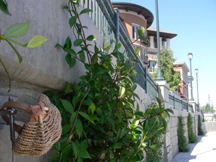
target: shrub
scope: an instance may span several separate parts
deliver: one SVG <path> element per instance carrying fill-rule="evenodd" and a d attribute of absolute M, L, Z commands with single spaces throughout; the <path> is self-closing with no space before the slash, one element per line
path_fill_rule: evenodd
<path fill-rule="evenodd" d="M 198 115 L 198 135 L 204 135 L 204 133 L 202 129 L 201 117 L 202 116 Z"/>
<path fill-rule="evenodd" d="M 52 158 L 54 162 L 59 162 L 76 161 L 80 162 L 105 161 L 113 162 L 118 161 L 141 161 L 144 159 L 143 150 L 154 149 L 158 144 L 152 144 L 150 139 L 166 130 L 166 119 L 170 111 L 172 114 L 172 109 L 166 109 L 161 105 L 161 101 L 156 97 L 157 102 L 144 112 L 139 111 L 139 106 L 135 107 L 135 101 L 139 101 L 139 96 L 135 93 L 136 85 L 134 78 L 140 72 L 133 69 L 137 64 L 137 54 L 140 52 L 138 47 L 134 52 L 134 57 L 129 60 L 124 54 L 117 50 L 123 45 L 117 42 L 113 50 L 107 42 L 102 49 L 98 48 L 95 41 L 96 37 L 92 35 L 85 36 L 83 28 L 88 28 L 83 26 L 80 20 L 80 15 L 92 11 L 89 9 L 84 9 L 78 13 L 76 8 L 79 4 L 79 0 L 69 0 L 65 8 L 70 14 L 69 24 L 72 29 L 76 39 L 73 43 L 69 36 L 63 45 L 57 44 L 56 47 L 61 48 L 66 54 L 65 60 L 71 69 L 77 63 L 75 62 L 80 61 L 86 69 L 86 73 L 80 77 L 80 81 L 72 86 L 67 82 L 64 91 L 57 94 L 50 92 L 46 93 L 58 108 L 62 116 L 62 140 L 56 143 L 53 149 L 58 152 Z M 138 34 L 142 40 L 144 29 L 139 29 Z M 91 52 L 88 46 L 92 46 L 90 43 L 94 44 L 94 48 Z M 79 52 L 74 51 L 73 46 L 79 47 Z M 109 49 L 112 52 L 108 53 Z"/>
<path fill-rule="evenodd" d="M 162 161 L 163 157 L 161 156 L 163 155 L 162 152 L 162 147 L 164 143 L 163 140 L 163 136 L 166 132 L 165 128 L 164 131 L 159 132 L 161 133 L 156 134 L 153 136 L 149 138 L 151 142 L 151 146 L 152 145 L 156 147 L 150 149 L 146 149 L 146 154 L 147 156 L 146 161 L 149 162 L 158 162 Z M 153 133 L 153 132 L 157 130 L 155 129 L 163 128 L 164 126 L 164 125 L 161 118 L 159 118 L 159 122 L 158 126 L 153 128 L 149 133 Z M 150 109 L 152 107 L 151 105 Z"/>
<path fill-rule="evenodd" d="M 188 121 L 187 125 L 188 129 L 188 133 L 189 143 L 196 143 L 198 141 L 198 137 L 194 134 L 193 129 L 193 120 L 190 112 L 188 116 Z"/>
<path fill-rule="evenodd" d="M 179 151 L 182 152 L 188 152 L 190 149 L 188 145 L 186 137 L 184 136 L 185 132 L 184 127 L 185 123 L 184 125 L 183 120 L 184 120 L 182 116 L 179 116 L 178 119 L 179 120 L 178 123 L 178 143 Z"/>

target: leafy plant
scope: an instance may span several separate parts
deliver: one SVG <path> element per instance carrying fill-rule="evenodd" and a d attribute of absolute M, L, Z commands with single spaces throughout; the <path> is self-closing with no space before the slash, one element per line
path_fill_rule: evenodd
<path fill-rule="evenodd" d="M 173 63 L 175 60 L 173 57 L 173 53 L 172 51 L 167 49 L 163 49 L 163 52 L 161 54 L 161 69 L 164 79 L 166 80 L 170 87 L 169 90 L 172 91 L 176 90 L 180 88 L 181 78 L 179 71 L 177 71 L 173 70 Z M 157 70 L 155 70 L 155 72 L 153 74 L 153 78 L 156 79 L 157 75 Z"/>
<path fill-rule="evenodd" d="M 120 43 L 116 44 L 113 50 L 107 42 L 101 50 L 94 42 L 94 52 L 89 50 L 90 43 L 96 39 L 92 34 L 86 37 L 83 28 L 88 28 L 82 25 L 80 19 L 80 15 L 92 11 L 89 9 L 84 9 L 78 13 L 77 11 L 78 1 L 70 1 L 64 7 L 70 14 L 69 24 L 76 35 L 73 36 L 77 39 L 73 42 L 67 37 L 64 45 L 56 44 L 56 47 L 61 48 L 66 54 L 65 59 L 70 69 L 75 66 L 76 61 L 80 61 L 86 69 L 86 73 L 80 77 L 80 83 L 73 83 L 72 88 L 68 81 L 65 85 L 65 90 L 56 94 L 49 92 L 45 92 L 58 108 L 63 118 L 62 140 L 56 143 L 53 148 L 57 153 L 52 158 L 53 162 L 60 161 L 66 162 L 73 161 L 108 161 L 112 162 L 117 161 L 139 161 L 143 160 L 143 151 L 156 148 L 158 144 L 152 144 L 151 138 L 156 135 L 166 130 L 166 119 L 172 111 L 171 109 L 165 109 L 162 105 L 160 100 L 156 98 L 156 104 L 154 104 L 144 112 L 139 111 L 139 104 L 135 109 L 135 101 L 139 100 L 139 96 L 134 92 L 136 88 L 136 84 L 134 80 L 135 75 L 140 72 L 133 69 L 137 63 L 136 56 L 139 51 L 135 49 L 134 56 L 131 60 L 125 58 L 124 54 L 117 50 L 123 45 Z M 142 36 L 145 30 L 140 29 L 137 35 Z M 79 47 L 79 51 L 75 52 L 72 47 Z M 112 52 L 107 53 L 108 49 Z"/>
<path fill-rule="evenodd" d="M 182 116 L 179 116 L 178 119 L 178 132 L 177 130 L 178 134 L 178 147 L 180 152 L 188 152 L 190 149 L 188 145 L 187 140 L 184 134 L 185 134 L 184 126 L 185 124 L 183 122 L 184 120 Z"/>
<path fill-rule="evenodd" d="M 196 143 L 198 141 L 198 137 L 193 133 L 193 120 L 190 112 L 188 116 L 188 121 L 187 125 L 188 129 L 188 133 L 189 143 Z"/>
<path fill-rule="evenodd" d="M 146 161 L 149 162 L 161 162 L 163 160 L 162 147 L 164 143 L 163 140 L 163 135 L 167 132 L 165 131 L 161 131 L 161 132 L 156 134 L 150 138 L 151 144 L 151 145 L 155 145 L 155 147 L 150 149 L 146 149 L 146 156 L 147 154 Z M 161 116 L 159 119 L 159 125 L 156 126 L 158 127 L 153 127 L 151 131 L 153 133 L 156 129 L 164 127 L 164 125 L 162 121 Z"/>
<path fill-rule="evenodd" d="M 4 34 L 1 33 L 1 29 L 0 32 L 0 42 L 2 41 L 6 41 L 14 51 L 16 54 L 20 63 L 22 62 L 22 58 L 18 51 L 17 50 L 13 45 L 12 43 L 14 43 L 20 46 L 30 48 L 35 48 L 39 46 L 48 40 L 48 39 L 40 35 L 37 35 L 32 38 L 31 39 L 30 41 L 25 44 L 22 44 L 10 38 L 16 38 L 24 36 L 27 32 L 29 28 L 29 21 L 27 21 L 27 22 L 15 24 L 7 28 Z M 8 10 L 6 1 L 0 0 L 0 10 L 2 10 L 5 14 L 10 15 L 11 15 Z M 11 86 L 11 80 L 10 75 L 8 70 L 1 59 L 0 57 L 0 62 L 2 65 L 8 77 L 9 81 L 9 88 L 8 92 L 10 92 Z"/>
<path fill-rule="evenodd" d="M 202 126 L 201 117 L 202 116 L 198 115 L 198 135 L 204 135 L 204 133 L 202 129 Z"/>
<path fill-rule="evenodd" d="M 4 13 L 11 16 L 11 15 L 8 9 L 8 5 L 6 0 L 0 0 L 0 10 Z"/>

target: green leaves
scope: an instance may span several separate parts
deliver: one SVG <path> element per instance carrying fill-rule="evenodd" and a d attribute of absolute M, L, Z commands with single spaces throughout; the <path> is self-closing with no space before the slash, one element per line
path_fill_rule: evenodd
<path fill-rule="evenodd" d="M 74 27 L 73 32 L 76 38 L 72 43 L 68 36 L 63 47 L 59 44 L 55 45 L 67 52 L 66 60 L 70 68 L 76 64 L 73 61 L 77 59 L 85 67 L 85 71 L 71 87 L 69 83 L 65 83 L 65 91 L 60 94 L 62 104 L 58 104 L 63 118 L 63 126 L 64 133 L 63 138 L 67 138 L 71 148 L 69 154 L 62 149 L 63 143 L 58 151 L 62 151 L 62 161 L 72 160 L 77 161 L 92 161 L 86 158 L 92 158 L 93 161 L 106 161 L 115 162 L 116 160 L 123 161 L 144 161 L 143 150 L 149 150 L 154 151 L 160 147 L 155 142 L 154 137 L 158 138 L 165 129 L 167 113 L 161 103 L 153 103 L 150 108 L 146 108 L 145 112 L 140 112 L 139 105 L 135 110 L 135 104 L 141 103 L 139 97 L 143 99 L 134 92 L 137 86 L 134 77 L 137 73 L 142 75 L 135 66 L 138 64 L 137 58 L 134 54 L 134 58 L 125 58 L 124 54 L 120 52 L 123 48 L 121 43 L 116 43 L 113 49 L 113 42 L 105 43 L 102 48 L 97 47 L 96 42 L 94 47 L 87 41 L 92 41 L 96 40 L 95 36 L 89 34 L 85 38 L 82 28 L 82 22 L 76 22 L 75 19 L 79 19 L 80 14 L 88 13 L 91 9 L 84 9 L 78 15 L 76 8 L 77 4 L 77 0 L 68 0 L 73 5 L 64 7 L 71 12 L 73 12 L 73 16 L 69 19 L 69 25 Z M 143 28 L 137 32 L 141 37 L 145 33 Z M 138 54 L 141 48 L 137 48 L 134 53 Z M 77 52 L 72 49 L 72 45 L 76 48 Z M 68 135 L 68 128 L 70 132 Z"/>
<path fill-rule="evenodd" d="M 19 63 L 21 63 L 23 59 L 22 58 L 14 46 L 7 40 L 5 41 L 9 44 L 16 54 L 19 60 Z"/>
<path fill-rule="evenodd" d="M 43 36 L 39 35 L 34 36 L 27 44 L 26 47 L 31 48 L 35 48 L 41 45 L 45 42 L 49 40 Z"/>
<path fill-rule="evenodd" d="M 122 143 L 115 143 L 113 147 L 113 149 L 118 149 L 122 148 Z"/>
<path fill-rule="evenodd" d="M 10 38 L 15 38 L 24 36 L 27 32 L 29 27 L 29 21 L 27 21 L 27 22 L 15 24 L 7 28 L 4 35 L 1 34 L 1 30 L 0 33 L 0 41 L 3 40 L 7 42 L 16 54 L 19 60 L 19 64 L 20 63 L 22 62 L 22 58 L 18 51 L 16 49 L 12 44 L 11 42 L 12 42 L 18 45 L 23 47 L 34 48 L 39 46 L 44 43 L 44 42 L 48 40 L 47 38 L 38 35 L 33 37 L 26 45 L 20 43 Z M 0 0 L 0 10 L 1 10 L 5 13 L 9 15 L 11 15 L 10 14 L 7 8 L 7 4 L 6 0 Z M 0 64 L 1 63 L 4 69 L 6 74 L 7 74 L 9 81 L 9 88 L 8 92 L 10 92 L 11 86 L 11 81 L 9 72 L 3 62 L 1 60 Z"/>
<path fill-rule="evenodd" d="M 10 12 L 8 10 L 8 6 L 6 0 L 5 1 L 5 2 L 2 0 L 0 0 L 0 10 L 6 14 L 11 16 Z"/>
<path fill-rule="evenodd" d="M 24 36 L 27 32 L 29 28 L 29 21 L 27 21 L 27 22 L 15 24 L 6 29 L 4 36 L 7 37 L 12 37 L 14 38 Z"/>
<path fill-rule="evenodd" d="M 82 10 L 79 15 L 90 12 L 92 12 L 92 10 L 87 8 L 86 8 Z"/>
<path fill-rule="evenodd" d="M 78 18 L 76 16 L 72 16 L 69 20 L 70 29 L 76 22 L 76 18 Z"/>
<path fill-rule="evenodd" d="M 137 55 L 140 51 L 140 47 L 139 47 L 135 49 L 134 54 L 136 54 Z"/>
<path fill-rule="evenodd" d="M 64 108 L 65 108 L 65 111 L 66 109 L 69 113 L 73 114 L 74 112 L 72 105 L 69 101 L 65 100 L 61 100 L 62 103 Z"/>
<path fill-rule="evenodd" d="M 139 37 L 143 35 L 145 31 L 145 29 L 143 28 L 139 29 L 137 31 Z"/>
<path fill-rule="evenodd" d="M 94 114 L 94 112 L 96 109 L 96 107 L 94 103 L 93 103 L 89 106 L 88 110 L 88 114 Z"/>
<path fill-rule="evenodd" d="M 79 112 L 80 115 L 92 123 L 95 124 L 93 120 L 88 114 L 81 112 Z"/>
<path fill-rule="evenodd" d="M 122 97 L 124 95 L 125 91 L 125 87 L 120 87 L 119 92 L 120 95 L 118 96 Z"/>
<path fill-rule="evenodd" d="M 83 40 L 81 39 L 76 39 L 74 42 L 74 46 L 78 46 L 82 44 Z"/>
<path fill-rule="evenodd" d="M 93 35 L 89 35 L 86 39 L 86 40 L 91 41 L 96 40 L 96 37 Z"/>
<path fill-rule="evenodd" d="M 79 57 L 82 62 L 85 62 L 85 55 L 84 51 L 80 51 L 79 53 Z"/>
<path fill-rule="evenodd" d="M 76 62 L 76 59 L 72 57 L 71 56 L 69 53 L 65 56 L 66 61 L 69 66 L 69 70 L 70 69 L 75 66 Z"/>

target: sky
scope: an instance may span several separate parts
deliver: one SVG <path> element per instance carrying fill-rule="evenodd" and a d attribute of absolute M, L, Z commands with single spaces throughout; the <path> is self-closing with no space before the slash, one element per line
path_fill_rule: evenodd
<path fill-rule="evenodd" d="M 174 54 L 174 58 L 178 60 L 175 61 L 184 61 L 190 70 L 190 63 L 187 54 L 191 52 L 194 55 L 191 61 L 192 69 L 192 75 L 194 79 L 192 83 L 193 87 L 193 95 L 196 102 L 197 100 L 197 93 L 196 74 L 194 70 L 198 68 L 199 71 L 198 76 L 198 80 L 199 102 L 202 107 L 208 102 L 208 94 L 210 97 L 210 104 L 216 107 L 216 67 L 214 67 L 216 64 L 216 0 L 158 0 L 159 20 L 159 28 L 177 34 L 177 36 L 170 40 L 170 47 Z M 155 0 L 112 0 L 115 2 L 128 2 L 137 4 L 146 8 L 152 12 L 154 16 L 154 20 L 152 26 L 156 27 L 155 4 Z M 190 72 L 187 74 L 190 75 Z"/>

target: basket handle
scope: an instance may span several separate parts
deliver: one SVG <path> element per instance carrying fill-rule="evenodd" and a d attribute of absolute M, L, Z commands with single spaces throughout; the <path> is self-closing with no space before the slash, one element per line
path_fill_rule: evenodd
<path fill-rule="evenodd" d="M 9 102 L 5 102 L 1 108 L 1 110 L 7 107 L 11 107 L 16 108 L 22 110 L 23 110 L 28 113 L 31 114 L 30 121 L 34 119 L 34 118 L 38 116 L 38 120 L 40 124 L 42 124 L 41 122 L 43 118 L 46 113 L 47 112 L 44 112 L 49 110 L 48 109 L 50 108 L 44 107 L 43 108 L 45 111 L 39 112 L 32 113 L 32 107 L 36 107 L 35 106 L 31 106 L 27 104 L 14 101 L 7 101 Z M 22 129 L 23 128 L 15 123 L 14 124 L 14 130 L 18 133 L 20 133 Z M 7 115 L 1 115 L 3 120 L 5 121 L 8 126 L 9 123 L 9 119 Z M 39 101 L 38 105 L 41 106 L 42 106 Z"/>

